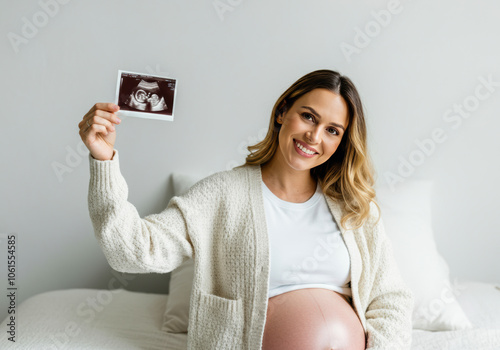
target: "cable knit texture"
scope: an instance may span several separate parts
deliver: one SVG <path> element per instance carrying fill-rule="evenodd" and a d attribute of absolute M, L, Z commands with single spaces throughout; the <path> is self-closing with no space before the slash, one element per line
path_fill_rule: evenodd
<path fill-rule="evenodd" d="M 193 258 L 195 273 L 190 303 L 187 346 L 189 350 L 213 349 L 222 350 L 246 349 L 251 350 L 261 349 L 266 316 L 270 260 L 268 239 L 261 185 L 261 166 L 245 166 L 215 173 L 199 181 L 181 196 L 174 196 L 162 212 L 141 218 L 133 205 L 128 200 L 128 187 L 119 167 L 119 155 L 117 149 L 112 160 L 98 161 L 89 154 L 90 176 L 88 199 L 89 211 L 96 237 L 110 266 L 117 271 L 131 273 L 169 273 L 189 258 Z M 361 321 L 367 336 L 367 350 L 410 350 L 412 325 L 411 321 L 414 299 L 413 294 L 402 279 L 394 258 L 391 243 L 385 233 L 382 219 L 375 224 L 378 214 L 376 206 L 372 202 L 370 217 L 361 228 L 353 230 L 339 226 L 350 255 L 352 299 L 353 307 Z M 328 205 L 338 224 L 343 214 L 343 206 L 339 202 L 326 196 Z"/>

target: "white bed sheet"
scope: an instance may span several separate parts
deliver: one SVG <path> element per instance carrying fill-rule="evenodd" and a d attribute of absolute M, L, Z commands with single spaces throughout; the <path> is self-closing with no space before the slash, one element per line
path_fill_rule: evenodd
<path fill-rule="evenodd" d="M 183 350 L 187 349 L 187 334 L 171 334 L 161 331 L 162 320 L 168 295 L 133 292 L 122 290 L 114 294 L 107 290 L 83 289 L 71 289 L 41 293 L 26 300 L 17 308 L 17 341 L 15 345 L 7 341 L 6 319 L 0 325 L 0 349 L 7 349 L 145 349 L 160 349 Z M 463 331 L 433 332 L 414 330 L 412 350 L 459 350 L 500 349 L 500 291 L 492 284 L 469 281 L 460 281 L 460 294 L 456 296 L 470 320 L 477 328 Z M 91 299 L 95 299 L 95 309 L 92 308 Z M 65 335 L 65 330 L 72 326 L 69 330 Z"/>
<path fill-rule="evenodd" d="M 459 303 L 475 328 L 467 330 L 439 332 L 433 332 L 418 330 L 413 330 L 412 350 L 484 350 L 488 349 L 495 350 L 500 350 L 500 285 L 473 281 L 462 280 L 458 279 L 456 296 Z"/>
<path fill-rule="evenodd" d="M 112 293 L 108 290 L 84 289 L 69 289 L 42 293 L 29 298 L 19 305 L 17 309 L 17 341 L 14 345 L 7 339 L 6 327 L 7 319 L 0 324 L 0 349 L 73 349 L 77 350 L 116 349 L 147 349 L 155 350 L 160 349 L 185 350 L 187 346 L 187 334 L 171 334 L 160 330 L 162 322 L 168 295 L 132 292 L 121 289 L 116 293 Z M 93 307 L 92 298 L 95 303 Z"/>

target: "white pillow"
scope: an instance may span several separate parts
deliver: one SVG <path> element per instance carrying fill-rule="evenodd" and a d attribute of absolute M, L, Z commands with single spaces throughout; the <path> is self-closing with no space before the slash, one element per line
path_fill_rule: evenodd
<path fill-rule="evenodd" d="M 433 182 L 429 180 L 414 180 L 405 180 L 393 190 L 385 185 L 375 187 L 377 202 L 381 208 L 381 215 L 387 235 L 392 240 L 394 255 L 399 267 L 402 277 L 415 294 L 415 305 L 412 316 L 413 328 L 431 331 L 441 331 L 467 329 L 473 327 L 457 300 L 449 279 L 449 268 L 447 263 L 439 253 L 437 249 L 432 228 L 431 203 L 431 197 Z"/>
<path fill-rule="evenodd" d="M 171 278 L 169 284 L 169 296 L 167 300 L 162 327 L 163 331 L 174 333 L 187 333 L 188 327 L 189 312 L 190 298 L 194 276 L 194 259 L 186 259 L 181 265 L 171 272 Z M 189 175 L 174 173 L 172 175 L 173 182 L 174 196 L 181 195 L 185 193 L 190 187 L 203 178 L 203 176 Z"/>
<path fill-rule="evenodd" d="M 166 307 L 163 319 L 163 324 L 161 329 L 164 331 L 174 333 L 187 333 L 188 327 L 190 297 L 194 275 L 194 259 L 187 259 L 176 269 L 171 272 L 171 277 L 169 285 L 169 296 L 167 299 Z"/>

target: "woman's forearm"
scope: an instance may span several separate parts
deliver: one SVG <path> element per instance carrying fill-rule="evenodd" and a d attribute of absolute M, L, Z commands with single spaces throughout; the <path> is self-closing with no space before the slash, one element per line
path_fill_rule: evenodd
<path fill-rule="evenodd" d="M 90 168 L 90 179 L 88 197 L 88 207 L 95 234 L 110 266 L 114 269 L 121 272 L 138 273 L 152 272 L 163 273 L 169 272 L 179 266 L 186 257 L 191 257 L 193 253 L 193 247 L 188 237 L 187 226 L 182 212 L 178 204 L 183 200 L 178 197 L 173 197 L 165 210 L 158 214 L 154 214 L 141 218 L 135 206 L 127 200 L 128 196 L 128 186 L 120 171 L 118 151 L 115 151 L 112 160 L 102 162 L 89 156 Z"/>

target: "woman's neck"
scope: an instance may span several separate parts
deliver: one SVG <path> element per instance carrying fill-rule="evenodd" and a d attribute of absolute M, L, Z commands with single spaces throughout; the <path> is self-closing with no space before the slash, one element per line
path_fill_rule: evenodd
<path fill-rule="evenodd" d="M 286 201 L 300 203 L 304 202 L 313 196 L 316 190 L 317 183 L 312 177 L 309 169 L 300 171 L 289 167 L 280 166 L 277 162 L 272 160 L 261 166 L 262 179 L 267 187 L 279 198 Z"/>

